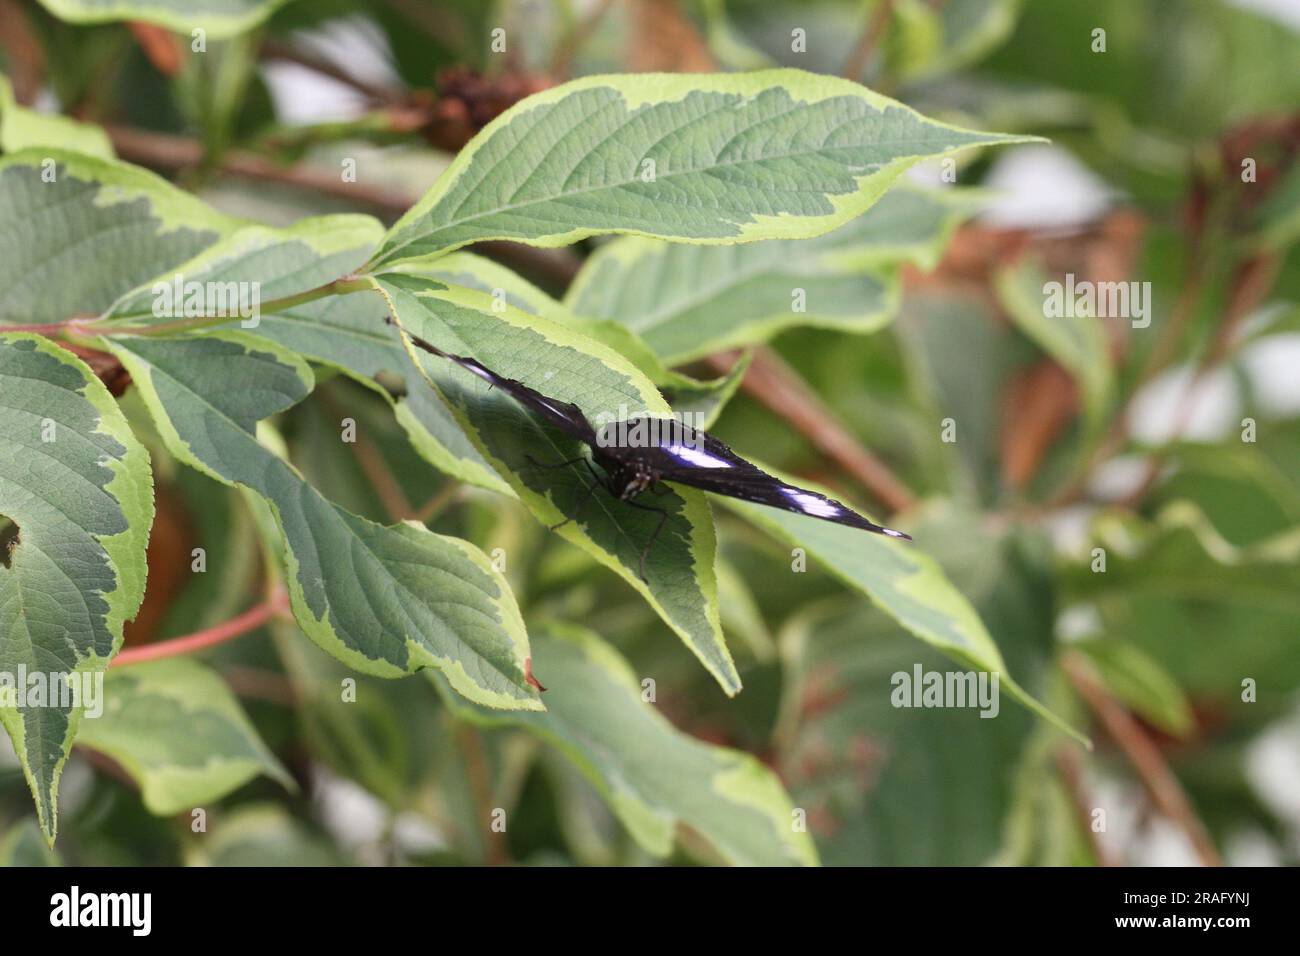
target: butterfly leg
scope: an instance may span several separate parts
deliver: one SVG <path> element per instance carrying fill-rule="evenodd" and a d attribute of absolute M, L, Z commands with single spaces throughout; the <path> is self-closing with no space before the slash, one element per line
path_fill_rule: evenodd
<path fill-rule="evenodd" d="M 580 460 L 585 464 L 593 479 L 593 484 L 589 486 L 587 496 L 580 502 L 573 515 L 561 522 L 550 527 L 551 532 L 557 530 L 570 522 L 579 518 L 589 502 L 594 498 L 597 489 L 603 489 L 613 494 L 607 483 L 603 480 L 589 459 L 584 456 L 579 456 L 578 458 L 561 464 L 571 464 Z"/>
<path fill-rule="evenodd" d="M 595 496 L 596 490 L 605 487 L 598 481 L 588 487 L 586 495 L 578 505 L 573 514 L 557 524 L 550 526 L 549 530 L 555 531 L 573 521 L 578 520 L 588 504 Z"/>
<path fill-rule="evenodd" d="M 540 470 L 554 470 L 576 464 L 581 461 L 585 461 L 589 462 L 585 455 L 579 455 L 573 458 L 560 462 L 548 464 L 540 462 L 527 453 L 524 457 L 531 466 Z"/>
<path fill-rule="evenodd" d="M 630 506 L 661 515 L 656 526 L 640 556 L 639 565 L 640 578 L 648 585 L 648 578 L 646 574 L 646 559 L 650 550 L 663 528 L 669 516 L 669 512 L 665 509 L 655 507 L 639 503 L 630 499 L 625 501 Z"/>

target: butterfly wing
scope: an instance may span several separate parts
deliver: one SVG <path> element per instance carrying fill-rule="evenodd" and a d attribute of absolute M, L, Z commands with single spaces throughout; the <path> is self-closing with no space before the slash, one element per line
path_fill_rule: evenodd
<path fill-rule="evenodd" d="M 506 378 L 493 372 L 474 359 L 447 354 L 448 358 L 505 392 L 521 404 L 538 414 L 568 434 L 590 444 L 595 438 L 595 430 L 578 406 L 549 397 L 516 380 Z"/>
<path fill-rule="evenodd" d="M 730 497 L 893 537 L 911 540 L 908 534 L 877 525 L 845 505 L 822 494 L 781 481 L 735 453 L 722 442 L 706 433 L 682 425 L 652 449 L 647 449 L 649 463 L 662 479 Z"/>
<path fill-rule="evenodd" d="M 508 394 L 518 402 L 541 416 L 571 436 L 590 444 L 595 440 L 595 430 L 578 406 L 546 396 L 519 381 L 502 376 L 489 369 L 473 358 L 446 353 L 419 337 L 409 333 L 405 333 L 416 347 L 431 354 L 450 360 Z"/>

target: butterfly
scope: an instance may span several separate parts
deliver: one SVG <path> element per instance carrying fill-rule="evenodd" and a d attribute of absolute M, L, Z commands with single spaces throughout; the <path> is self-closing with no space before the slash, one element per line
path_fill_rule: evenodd
<path fill-rule="evenodd" d="M 449 354 L 418 337 L 401 330 L 417 348 L 453 362 L 502 391 L 590 449 L 590 455 L 550 464 L 529 460 L 535 467 L 551 469 L 585 463 L 594 480 L 583 506 L 599 488 L 631 506 L 660 514 L 659 522 L 640 556 L 640 577 L 646 582 L 645 560 L 670 513 L 636 500 L 645 491 L 659 492 L 661 482 L 670 482 L 895 538 L 911 540 L 911 535 L 875 524 L 842 503 L 817 492 L 786 483 L 738 455 L 720 440 L 675 418 L 635 417 L 595 427 L 577 405 L 549 397 L 520 382 L 497 374 L 472 357 Z M 579 517 L 581 507 L 552 531 Z"/>

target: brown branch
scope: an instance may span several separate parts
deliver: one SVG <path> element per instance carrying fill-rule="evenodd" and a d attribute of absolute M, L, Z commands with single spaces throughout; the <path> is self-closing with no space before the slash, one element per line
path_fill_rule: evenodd
<path fill-rule="evenodd" d="M 185 636 L 125 649 L 119 652 L 111 663 L 111 667 L 127 666 L 154 660 L 197 652 L 237 638 L 261 626 L 277 616 L 286 614 L 290 608 L 286 592 L 280 590 L 272 597 L 237 616 L 220 624 Z"/>
<path fill-rule="evenodd" d="M 355 447 L 357 460 L 389 517 L 393 521 L 403 521 L 414 517 L 415 510 L 373 441 L 360 429 L 359 422 L 355 434 Z M 330 414 L 337 415 L 345 411 L 327 390 L 318 390 L 317 395 Z"/>
<path fill-rule="evenodd" d="M 30 14 L 22 10 L 16 0 L 0 0 L 0 46 L 7 54 L 6 72 L 11 80 L 16 101 L 21 105 L 30 106 L 39 92 L 45 67 L 45 57 L 43 48 L 28 18 Z"/>
<path fill-rule="evenodd" d="M 175 77 L 184 66 L 185 48 L 176 34 L 160 26 L 140 21 L 131 21 L 128 25 L 132 35 L 145 55 L 156 69 L 166 77 Z"/>
<path fill-rule="evenodd" d="M 843 75 L 850 80 L 859 81 L 892 16 L 893 10 L 893 0 L 879 0 L 869 15 L 858 41 L 845 64 Z"/>
<path fill-rule="evenodd" d="M 262 58 L 296 64 L 352 88 L 375 102 L 388 104 L 402 102 L 405 98 L 403 92 L 372 83 L 357 76 L 344 67 L 332 61 L 289 44 L 274 40 L 267 40 L 259 47 Z"/>
<path fill-rule="evenodd" d="M 344 182 L 336 176 L 296 166 L 284 166 L 252 153 L 233 149 L 224 155 L 220 168 L 223 173 L 252 180 L 267 181 L 346 201 L 370 209 L 390 224 L 418 201 L 417 197 L 385 188 Z M 110 125 L 107 129 L 119 156 L 134 163 L 166 171 L 179 171 L 198 167 L 203 161 L 203 147 L 198 141 L 184 137 Z M 487 241 L 471 247 L 485 255 L 562 287 L 567 285 L 577 273 L 581 260 L 569 249 L 541 249 L 513 242 Z M 46 326 L 25 329 L 32 331 L 48 331 Z M 9 326 L 16 331 L 25 327 Z"/>
<path fill-rule="evenodd" d="M 414 516 L 414 509 L 375 445 L 369 438 L 358 432 L 356 446 L 357 458 L 367 478 L 372 484 L 386 511 L 393 521 L 403 521 Z"/>
<path fill-rule="evenodd" d="M 1158 479 L 1168 457 L 1169 448 L 1181 439 L 1191 421 L 1197 393 L 1208 374 L 1230 355 L 1236 330 L 1268 293 L 1277 274 L 1280 259 L 1275 253 L 1248 259 L 1238 268 L 1231 297 L 1214 339 L 1206 353 L 1198 363 L 1182 393 L 1171 433 L 1164 447 L 1149 456 L 1141 479 L 1136 488 L 1124 497 L 1123 504 L 1132 508 L 1143 499 Z M 1126 408 L 1125 423 L 1129 416 Z"/>
<path fill-rule="evenodd" d="M 590 38 L 613 5 L 613 0 L 600 0 L 595 9 L 589 14 L 578 22 L 562 37 L 555 50 L 549 71 L 552 76 L 561 79 L 568 77 L 574 57 L 581 48 Z"/>
<path fill-rule="evenodd" d="M 463 721 L 458 721 L 456 735 L 466 766 L 466 772 L 475 805 L 475 814 L 478 824 L 486 827 L 484 842 L 486 848 L 488 865 L 497 866 L 507 865 L 510 861 L 504 833 L 492 830 L 492 799 L 491 777 L 481 736 L 475 727 Z"/>
<path fill-rule="evenodd" d="M 220 167 L 222 172 L 239 177 L 278 183 L 341 199 L 386 213 L 394 219 L 406 211 L 415 201 L 410 196 L 380 187 L 345 182 L 338 176 L 298 167 L 283 166 L 263 157 L 245 151 L 231 150 L 224 155 Z M 106 126 L 106 130 L 119 156 L 128 161 L 153 168 L 174 171 L 199 167 L 204 159 L 202 143 L 185 137 L 118 126 Z"/>
<path fill-rule="evenodd" d="M 455 500 L 461 490 L 461 481 L 451 480 L 416 511 L 413 517 L 417 521 L 423 524 L 427 524 Z"/>
<path fill-rule="evenodd" d="M 1061 778 L 1076 814 L 1080 827 L 1087 836 L 1095 862 L 1101 867 L 1114 867 L 1118 864 L 1100 838 L 1100 834 L 1094 828 L 1092 815 L 1093 803 L 1087 794 L 1083 783 L 1081 762 L 1078 749 L 1074 747 L 1062 747 L 1056 754 L 1058 768 Z"/>
<path fill-rule="evenodd" d="M 770 348 L 761 347 L 755 350 L 753 360 L 744 377 L 742 388 L 769 409 L 790 423 L 803 434 L 820 450 L 851 475 L 892 512 L 907 510 L 915 503 L 915 497 L 884 463 L 867 451 L 799 375 Z M 724 373 L 730 371 L 735 359 L 715 355 L 708 360 L 714 368 Z"/>
<path fill-rule="evenodd" d="M 1206 866 L 1222 866 L 1221 857 L 1174 774 L 1155 743 L 1128 711 L 1115 700 L 1095 676 L 1087 662 L 1073 651 L 1065 656 L 1061 664 L 1064 673 L 1126 757 L 1136 772 L 1153 804 L 1167 817 L 1183 830 L 1201 861 Z"/>

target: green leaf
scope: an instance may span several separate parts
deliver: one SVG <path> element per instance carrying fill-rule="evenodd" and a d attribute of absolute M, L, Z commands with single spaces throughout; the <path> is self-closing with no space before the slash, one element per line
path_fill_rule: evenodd
<path fill-rule="evenodd" d="M 166 320 L 226 314 L 238 319 L 246 330 L 260 327 L 261 305 L 314 290 L 361 267 L 383 231 L 380 222 L 365 215 L 336 215 L 302 219 L 290 227 L 276 229 L 255 224 L 238 229 L 193 258 L 147 280 L 118 299 L 104 312 L 104 320 L 137 323 L 141 318 Z M 240 285 L 244 286 L 243 302 L 251 307 L 247 318 L 235 310 Z M 185 287 L 198 283 L 205 284 L 205 293 L 201 298 Z M 183 294 L 175 295 L 178 280 Z"/>
<path fill-rule="evenodd" d="M 949 0 L 942 4 L 931 4 L 926 0 L 900 0 L 890 24 L 885 46 L 891 65 L 891 73 L 911 82 L 960 69 L 978 60 L 989 50 L 1004 42 L 1013 29 L 1022 0 Z"/>
<path fill-rule="evenodd" d="M 335 368 L 379 394 L 393 406 L 395 417 L 420 455 L 443 472 L 468 483 L 509 495 L 510 488 L 483 458 L 442 401 L 431 393 L 409 360 L 396 329 L 384 323 L 388 305 L 377 292 L 369 291 L 343 296 L 336 296 L 280 310 L 265 318 L 257 334 L 289 348 L 308 359 Z M 396 383 L 396 394 L 389 390 Z"/>
<path fill-rule="evenodd" d="M 576 314 L 621 322 L 644 338 L 667 364 L 678 364 L 734 346 L 757 344 L 792 326 L 819 326 L 863 333 L 878 329 L 895 315 L 900 292 L 895 262 L 906 260 L 931 269 L 957 224 L 972 213 L 980 200 L 962 192 L 937 191 L 901 186 L 888 191 L 867 213 L 830 233 L 811 240 L 780 240 L 727 247 L 685 245 L 637 237 L 620 238 L 601 247 L 589 258 L 568 291 L 565 302 Z"/>
<path fill-rule="evenodd" d="M 1285 250 L 1300 237 L 1300 165 L 1293 164 L 1287 171 L 1283 172 L 1265 199 L 1252 213 L 1253 224 L 1258 232 L 1256 240 L 1259 246 L 1265 249 Z"/>
<path fill-rule="evenodd" d="M 1087 4 L 1024 3 L 1013 37 L 981 64 L 981 72 L 1027 84 L 1038 82 L 1087 95 L 1098 102 L 1098 114 L 1121 112 L 1131 124 L 1128 136 L 1115 142 L 1111 154 L 1122 163 L 1149 165 L 1152 157 L 1166 158 L 1169 170 L 1185 167 L 1184 146 L 1212 138 L 1253 117 L 1291 110 L 1300 95 L 1300 75 L 1286 64 L 1294 61 L 1298 43 L 1297 30 L 1275 18 L 1230 2 L 1179 3 L 1175 0 L 1096 0 Z M 1093 50 L 1092 30 L 1104 30 L 1106 50 L 1102 55 Z M 1178 139 L 1163 153 L 1151 144 L 1165 133 Z M 1167 77 L 1165 83 L 1149 83 L 1152 76 Z M 1104 59 L 1106 69 L 1096 69 L 1099 58 Z"/>
<path fill-rule="evenodd" d="M 1047 315 L 1045 303 L 1048 292 L 1041 267 L 1024 259 L 1015 265 L 1001 271 L 996 278 L 995 285 L 1001 304 L 1020 330 L 1070 373 L 1079 386 L 1085 426 L 1090 435 L 1096 435 L 1105 423 L 1115 388 L 1105 329 L 1106 319 L 1093 316 L 1055 317 Z"/>
<path fill-rule="evenodd" d="M 256 284 L 259 301 L 270 306 L 255 323 L 243 320 L 240 324 L 312 361 L 336 369 L 375 392 L 390 404 L 416 450 L 439 469 L 464 481 L 510 495 L 510 489 L 482 459 L 445 406 L 430 393 L 409 362 L 396 330 L 385 324 L 386 302 L 371 290 L 273 306 L 269 303 L 307 293 L 354 271 L 371 254 L 384 229 L 371 216 L 337 215 L 305 219 L 283 230 L 253 225 L 238 230 L 187 262 L 149 280 L 124 295 L 106 311 L 107 320 L 138 326 L 146 316 L 151 324 L 157 285 L 173 286 L 178 275 L 184 282 L 214 283 L 236 295 L 240 287 L 228 283 Z M 173 293 L 172 302 L 185 301 Z M 394 382 L 402 383 L 395 395 Z"/>
<path fill-rule="evenodd" d="M 718 563 L 718 586 L 721 617 L 725 632 L 740 638 L 757 660 L 765 663 L 773 659 L 776 650 L 772 635 L 750 588 L 748 583 L 734 565 L 724 559 Z"/>
<path fill-rule="evenodd" d="M 895 675 L 953 670 L 940 651 L 908 639 L 889 617 L 843 595 L 809 605 L 789 621 L 778 638 L 785 670 L 777 738 L 778 764 L 798 804 L 807 808 L 810 826 L 829 865 L 980 865 L 1012 855 L 1010 862 L 1024 862 L 1005 845 L 1009 822 L 1024 796 L 1040 797 L 1054 769 L 1054 761 L 1032 761 L 1036 749 L 1049 757 L 1061 745 L 1058 736 L 1023 709 L 1007 705 L 1003 668 L 996 717 L 981 717 L 982 706 L 928 708 L 894 707 Z M 947 502 L 937 502 L 912 514 L 910 527 L 920 539 L 942 542 L 943 570 L 995 635 L 1008 665 L 1038 695 L 1051 688 L 1055 606 L 1052 547 L 1041 535 L 1024 528 L 993 529 L 980 515 Z"/>
<path fill-rule="evenodd" d="M 321 834 L 293 815 L 282 805 L 271 803 L 243 804 L 223 817 L 221 826 L 194 851 L 193 865 L 240 867 L 317 867 L 338 866 L 344 863 L 335 847 Z"/>
<path fill-rule="evenodd" d="M 904 170 L 918 162 L 969 147 L 1014 141 L 1014 137 L 964 130 L 924 118 L 907 107 L 845 80 L 793 70 L 772 70 L 747 74 L 606 76 L 586 77 L 527 98 L 493 122 L 463 149 L 432 190 L 393 227 L 374 260 L 375 268 L 489 239 L 509 239 L 544 246 L 565 245 L 599 233 L 630 233 L 700 243 L 729 243 L 778 238 L 807 238 L 829 231 L 863 213 Z"/>
<path fill-rule="evenodd" d="M 629 361 L 661 391 L 677 413 L 692 413 L 708 427 L 733 395 L 748 364 L 747 357 L 726 375 L 712 380 L 698 380 L 670 370 L 647 342 L 620 321 L 579 316 L 566 305 L 554 299 L 512 271 L 490 260 L 465 251 L 402 262 L 392 272 L 425 277 L 447 284 L 483 291 L 525 312 L 556 322 L 611 348 Z"/>
<path fill-rule="evenodd" d="M 590 494 L 593 477 L 581 462 L 553 468 L 537 467 L 572 461 L 583 447 L 460 366 L 411 347 L 409 355 L 453 410 L 478 448 L 540 521 L 551 526 L 580 513 L 558 532 L 618 574 L 646 598 L 730 695 L 740 690 L 740 680 L 722 637 L 718 614 L 715 574 L 716 541 L 710 511 L 701 493 L 676 488 L 654 500 L 669 516 L 645 561 L 648 584 L 640 578 L 640 560 L 660 517 L 602 493 Z M 627 418 L 640 413 L 667 417 L 672 411 L 651 384 L 618 354 L 561 326 L 521 312 L 477 291 L 448 286 L 424 278 L 391 274 L 375 279 L 403 328 L 451 354 L 473 356 L 500 375 L 520 381 L 555 399 L 579 405 L 593 423 Z"/>
<path fill-rule="evenodd" d="M 794 547 L 801 548 L 835 577 L 862 593 L 916 637 L 960 663 L 1000 674 L 1000 683 L 1017 701 L 1078 740 L 1085 739 L 1032 697 L 1011 676 L 998 649 L 976 610 L 948 579 L 937 561 L 922 550 L 928 536 L 918 533 L 916 542 L 905 542 L 789 512 L 781 511 L 723 497 L 721 503 Z M 935 548 L 951 549 L 955 542 L 947 535 L 932 540 Z M 800 484 L 816 490 L 816 485 Z"/>
<path fill-rule="evenodd" d="M 111 160 L 115 155 L 109 138 L 102 128 L 57 114 L 47 114 L 23 107 L 16 102 L 9 79 L 0 73 L 0 152 L 11 153 L 30 147 L 54 147 Z"/>
<path fill-rule="evenodd" d="M 250 30 L 263 22 L 277 9 L 290 0 L 39 0 L 57 18 L 73 23 L 88 24 L 121 21 L 140 21 L 159 25 L 187 35 L 196 28 L 204 29 L 210 39 L 224 38 Z"/>
<path fill-rule="evenodd" d="M 666 857 L 673 849 L 675 829 L 682 824 L 700 835 L 729 863 L 740 865 L 815 864 L 815 851 L 806 833 L 796 832 L 792 805 L 776 775 L 749 754 L 700 742 L 676 729 L 653 705 L 643 701 L 640 679 L 613 649 L 593 633 L 573 626 L 553 625 L 536 639 L 539 675 L 548 688 L 546 713 L 505 716 L 472 707 L 443 694 L 459 713 L 485 725 L 520 725 L 558 748 L 583 772 L 640 845 L 657 856 Z"/>
<path fill-rule="evenodd" d="M 9 734 L 35 798 L 41 827 L 52 843 L 57 827 L 56 797 L 59 778 L 83 708 L 53 696 L 36 702 L 22 692 L 32 690 L 29 678 L 40 674 L 48 685 L 59 679 L 83 692 L 77 700 L 93 706 L 89 691 L 120 645 L 124 622 L 134 617 L 143 597 L 146 572 L 145 548 L 154 513 L 149 455 L 135 438 L 106 388 L 78 358 L 43 337 L 13 333 L 0 336 L 0 535 L 0 670 L 9 685 L 0 704 L 0 720 Z"/>
<path fill-rule="evenodd" d="M 244 486 L 268 500 L 287 549 L 285 574 L 295 616 L 308 637 L 344 662 L 361 671 L 391 678 L 430 666 L 443 669 L 457 691 L 487 706 L 541 709 L 542 705 L 525 676 L 529 640 L 507 584 L 482 553 L 463 540 L 436 535 L 413 523 L 385 527 L 354 515 L 324 499 L 294 468 L 257 441 L 256 423 L 297 404 L 310 392 L 314 380 L 305 362 L 280 347 L 236 331 L 202 336 L 174 339 L 115 337 L 106 344 L 128 369 L 170 451 L 182 461 L 227 484 Z"/>
<path fill-rule="evenodd" d="M 186 260 L 241 224 L 150 173 L 130 165 L 51 149 L 24 151 L 0 158 L 0 220 L 7 225 L 0 233 L 0 323 L 52 323 L 79 315 L 98 315 L 123 293 Z"/>
<path fill-rule="evenodd" d="M 218 800 L 262 773 L 293 789 L 295 783 L 263 743 L 229 688 L 216 673 L 195 662 L 177 657 L 110 670 L 105 681 L 106 706 L 101 717 L 83 720 L 77 743 L 111 756 L 140 786 L 145 807 L 156 815 L 165 816 L 188 811 Z"/>

